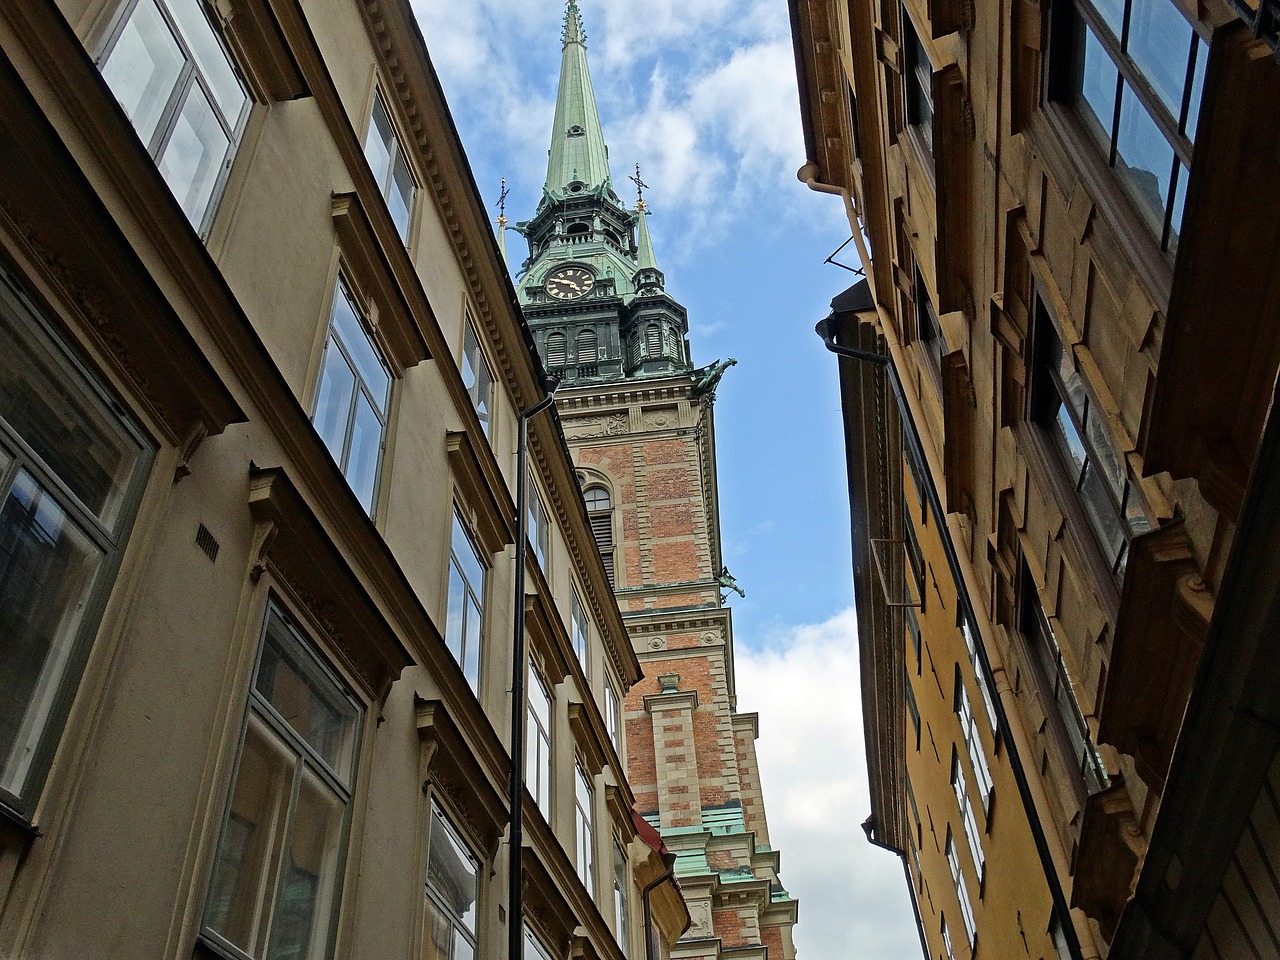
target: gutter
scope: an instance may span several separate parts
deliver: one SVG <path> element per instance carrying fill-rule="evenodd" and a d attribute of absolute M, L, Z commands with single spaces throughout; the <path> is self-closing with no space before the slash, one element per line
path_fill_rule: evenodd
<path fill-rule="evenodd" d="M 929 507 L 939 525 L 940 538 L 963 613 L 977 627 L 983 622 L 975 614 L 969 588 L 970 579 L 976 580 L 971 565 L 967 568 L 962 565 L 952 537 L 953 529 L 946 519 L 929 460 L 916 419 L 903 389 L 898 366 L 904 359 L 900 345 L 888 338 L 891 354 L 882 354 L 843 346 L 836 342 L 835 313 L 817 324 L 815 329 L 829 351 L 847 359 L 875 364 L 886 370 L 904 430 L 904 437 L 914 459 L 927 465 L 922 478 Z M 1029 822 L 1041 866 L 1049 886 L 1054 908 L 1072 960 L 1084 960 L 1082 948 L 1050 850 L 1045 830 L 1036 810 L 1031 785 L 1017 748 L 1011 724 L 998 689 L 985 638 L 975 646 L 985 672 L 990 698 L 995 708 L 999 727 L 1010 734 L 1006 738 L 1007 754 Z M 870 262 L 862 235 L 855 230 L 854 235 L 863 264 Z M 873 296 L 882 329 L 890 330 L 883 308 Z M 850 195 L 822 184 L 824 192 L 839 192 L 852 207 Z M 805 181 L 813 186 L 812 175 Z M 941 535 L 944 526 L 948 534 Z"/>
<path fill-rule="evenodd" d="M 874 814 L 866 819 L 861 825 L 868 841 L 872 845 L 888 851 L 898 857 L 901 863 L 908 887 L 912 906 L 923 955 L 928 960 L 931 956 L 927 940 L 926 933 L 915 890 L 914 882 L 911 875 L 906 853 L 876 839 Z"/>

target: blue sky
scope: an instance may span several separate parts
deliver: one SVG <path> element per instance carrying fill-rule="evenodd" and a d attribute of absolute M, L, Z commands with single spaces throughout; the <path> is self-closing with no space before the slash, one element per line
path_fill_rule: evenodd
<path fill-rule="evenodd" d="M 857 825 L 868 813 L 858 705 L 846 480 L 835 361 L 812 331 L 834 296 L 856 278 L 822 261 L 849 235 L 839 199 L 809 192 L 794 175 L 805 161 L 785 0 L 580 0 L 594 84 L 618 194 L 634 202 L 629 176 L 639 161 L 652 214 L 649 224 L 669 292 L 688 308 L 694 363 L 736 357 L 719 390 L 716 417 L 723 542 L 727 565 L 748 593 L 733 600 L 740 708 L 761 712 L 760 754 L 773 843 L 782 850 L 783 880 L 802 903 L 797 939 L 800 960 L 849 956 L 878 960 L 919 954 L 899 862 L 867 844 Z M 559 64 L 563 5 L 555 0 L 413 0 L 478 183 L 495 215 L 501 177 L 509 181 L 508 216 L 514 221 L 530 217 L 542 190 Z M 522 237 L 507 234 L 514 264 L 527 253 Z"/>

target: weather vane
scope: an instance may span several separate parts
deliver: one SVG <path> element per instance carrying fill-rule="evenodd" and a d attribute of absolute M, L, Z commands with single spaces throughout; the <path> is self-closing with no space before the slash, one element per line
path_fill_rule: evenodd
<path fill-rule="evenodd" d="M 643 189 L 647 188 L 649 185 L 642 180 L 640 174 L 640 165 L 637 161 L 635 165 L 635 175 L 627 178 L 636 185 L 637 191 L 637 208 L 641 210 L 646 209 L 647 204 L 643 197 Z"/>
<path fill-rule="evenodd" d="M 505 228 L 508 222 L 505 216 L 505 204 L 509 191 L 505 178 L 501 178 L 501 190 L 499 199 L 497 205 L 499 209 L 499 216 L 496 222 L 499 227 Z"/>

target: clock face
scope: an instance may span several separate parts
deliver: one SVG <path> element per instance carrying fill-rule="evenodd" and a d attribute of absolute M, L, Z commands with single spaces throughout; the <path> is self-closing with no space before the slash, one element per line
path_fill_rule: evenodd
<path fill-rule="evenodd" d="M 585 295 L 594 287 L 594 278 L 590 272 L 583 267 L 567 266 L 558 269 L 549 274 L 545 282 L 545 289 L 550 296 L 563 300 L 575 299 Z"/>

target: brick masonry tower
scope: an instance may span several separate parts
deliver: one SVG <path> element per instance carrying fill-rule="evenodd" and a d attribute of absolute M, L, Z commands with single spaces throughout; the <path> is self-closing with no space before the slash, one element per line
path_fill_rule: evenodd
<path fill-rule="evenodd" d="M 690 357 L 685 309 L 667 294 L 648 231 L 645 200 L 628 209 L 615 192 L 587 65 L 582 18 L 573 0 L 566 7 L 560 82 L 544 193 L 533 218 L 514 227 L 529 243 L 530 255 L 519 268 L 519 296 L 547 369 L 564 382 L 557 394 L 558 412 L 579 472 L 589 516 L 645 675 L 622 702 L 627 767 L 639 812 L 655 826 L 677 858 L 676 869 L 693 920 L 672 957 L 792 960 L 797 903 L 778 882 L 779 854 L 771 847 L 756 756 L 757 716 L 736 710 L 731 611 L 723 601 L 736 587 L 723 562 L 719 524 L 713 407 L 717 383 L 733 360 L 694 369 Z"/>

